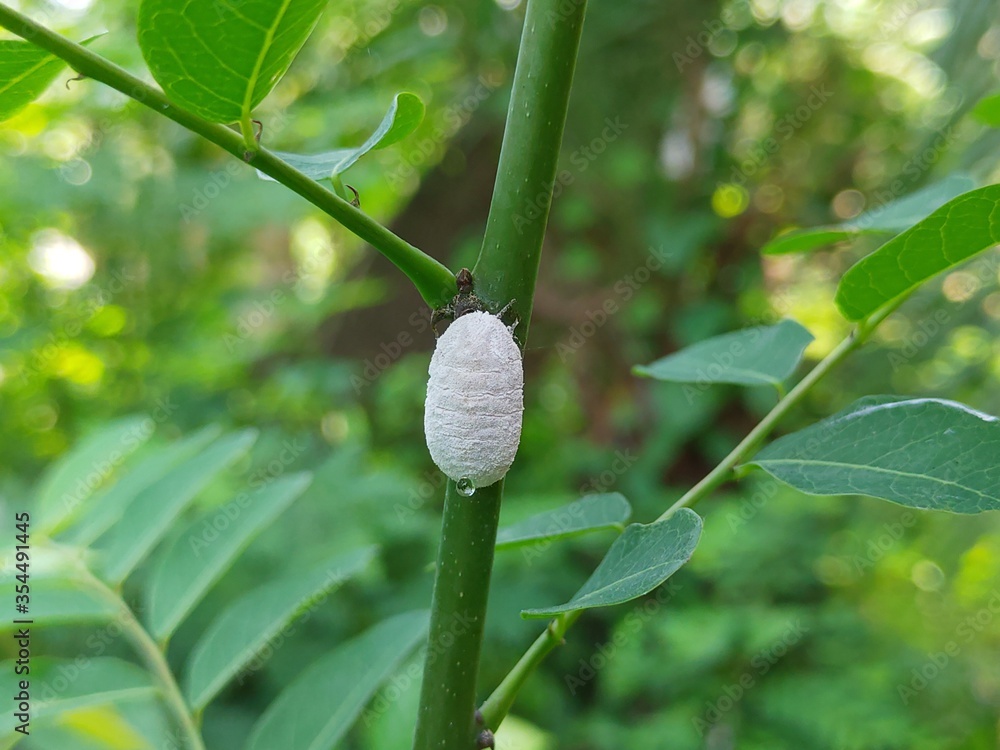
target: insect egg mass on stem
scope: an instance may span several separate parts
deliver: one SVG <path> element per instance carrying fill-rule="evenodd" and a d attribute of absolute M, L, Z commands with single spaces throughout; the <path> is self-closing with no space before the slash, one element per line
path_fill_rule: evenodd
<path fill-rule="evenodd" d="M 457 317 L 438 340 L 430 363 L 424 419 L 425 436 L 431 457 L 440 470 L 457 483 L 461 494 L 470 495 L 478 488 L 491 485 L 503 478 L 513 462 L 520 440 L 523 406 L 523 371 L 521 355 L 510 330 L 499 317 L 483 311 L 473 311 Z"/>

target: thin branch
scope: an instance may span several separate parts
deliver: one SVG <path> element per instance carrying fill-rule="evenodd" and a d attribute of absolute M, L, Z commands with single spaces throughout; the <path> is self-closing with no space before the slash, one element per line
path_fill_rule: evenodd
<path fill-rule="evenodd" d="M 443 264 L 411 245 L 378 222 L 265 149 L 250 152 L 242 134 L 225 126 L 209 122 L 171 103 L 164 94 L 105 58 L 69 40 L 0 2 L 0 25 L 63 60 L 78 73 L 103 83 L 212 142 L 239 159 L 244 160 L 306 199 L 384 255 L 407 275 L 430 306 L 439 307 L 452 298 L 457 292 L 453 274 Z"/>
<path fill-rule="evenodd" d="M 486 701 L 482 705 L 480 709 L 484 725 L 494 730 L 498 728 L 510 710 L 522 686 L 550 652 L 563 643 L 565 634 L 582 614 L 582 609 L 561 614 L 551 621 L 543 632 L 528 649 Z"/>
<path fill-rule="evenodd" d="M 903 297 L 881 310 L 859 325 L 804 377 L 797 385 L 781 398 L 779 402 L 718 466 L 661 515 L 657 520 L 664 520 L 680 508 L 692 506 L 707 496 L 720 485 L 734 477 L 734 468 L 753 455 L 782 418 L 827 374 L 866 342 L 878 325 L 905 301 Z M 577 610 L 557 616 L 519 660 L 494 692 L 482 705 L 480 710 L 486 725 L 495 731 L 510 710 L 521 687 L 551 651 L 562 642 L 564 635 L 583 611 Z"/>
<path fill-rule="evenodd" d="M 131 610 L 120 596 L 86 569 L 81 567 L 80 572 L 85 582 L 96 594 L 112 604 L 120 613 L 120 622 L 123 632 L 143 661 L 147 669 L 158 683 L 164 701 L 185 739 L 183 747 L 193 750 L 205 750 L 205 746 L 192 714 L 184 699 L 177 682 L 166 660 L 165 654 L 150 635 L 138 621 Z"/>

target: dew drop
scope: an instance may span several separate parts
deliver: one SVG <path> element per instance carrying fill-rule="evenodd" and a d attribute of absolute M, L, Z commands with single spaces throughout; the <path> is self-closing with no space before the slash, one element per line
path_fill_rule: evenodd
<path fill-rule="evenodd" d="M 457 481 L 456 485 L 458 493 L 466 497 L 472 496 L 475 492 L 476 488 L 472 480 L 466 477 L 463 477 Z"/>

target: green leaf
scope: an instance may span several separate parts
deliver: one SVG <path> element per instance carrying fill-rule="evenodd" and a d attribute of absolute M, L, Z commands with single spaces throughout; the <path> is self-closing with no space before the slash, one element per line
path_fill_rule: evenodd
<path fill-rule="evenodd" d="M 767 385 L 781 386 L 799 364 L 805 349 L 813 339 L 812 335 L 797 322 L 785 319 L 773 326 L 753 327 L 707 339 L 645 366 L 633 367 L 634 374 L 666 381 L 703 384 L 726 383 L 748 386 Z"/>
<path fill-rule="evenodd" d="M 991 127 L 1000 127 L 1000 92 L 994 92 L 979 100 L 972 110 L 971 113 L 974 118 L 980 122 Z"/>
<path fill-rule="evenodd" d="M 30 579 L 31 592 L 30 611 L 23 616 L 32 620 L 35 626 L 48 626 L 71 625 L 112 620 L 122 615 L 121 604 L 104 596 L 87 586 L 85 582 L 69 575 L 32 575 Z M 16 569 L 3 576 L 0 587 L 6 601 L 14 601 Z M 7 632 L 20 628 L 8 618 L 0 621 L 0 631 Z"/>
<path fill-rule="evenodd" d="M 301 473 L 275 480 L 253 495 L 244 493 L 222 507 L 211 510 L 188 527 L 159 558 L 146 589 L 149 627 L 154 637 L 161 639 L 171 634 L 218 579 L 223 575 L 243 549 L 299 497 L 311 483 L 311 474 Z"/>
<path fill-rule="evenodd" d="M 0 122 L 9 119 L 23 110 L 33 101 L 38 98 L 66 66 L 64 61 L 30 42 L 15 40 L 0 40 Z M 82 45 L 87 45 L 98 36 L 83 41 Z"/>
<path fill-rule="evenodd" d="M 219 615 L 193 649 L 189 660 L 185 681 L 185 692 L 192 707 L 199 711 L 205 707 L 225 685 L 251 663 L 268 642 L 300 614 L 324 601 L 332 590 L 364 569 L 375 555 L 375 548 L 367 547 L 334 557 L 311 571 L 301 572 L 272 582 L 250 592 L 237 600 Z"/>
<path fill-rule="evenodd" d="M 876 227 L 861 230 L 855 229 L 850 229 L 836 225 L 827 225 L 818 227 L 799 229 L 784 232 L 771 240 L 761 249 L 761 253 L 767 255 L 781 255 L 807 252 L 840 242 L 851 240 L 862 235 L 878 235 L 891 234 L 891 231 Z"/>
<path fill-rule="evenodd" d="M 568 505 L 534 515 L 524 520 L 498 530 L 496 549 L 507 549 L 529 544 L 568 538 L 604 529 L 622 530 L 631 515 L 631 506 L 623 495 L 616 493 L 604 493 L 585 496 Z"/>
<path fill-rule="evenodd" d="M 850 221 L 835 225 L 796 230 L 779 235 L 764 246 L 762 253 L 772 255 L 806 252 L 838 242 L 850 240 L 862 235 L 893 235 L 907 229 L 950 200 L 975 187 L 975 181 L 968 175 L 954 174 L 903 197 L 872 209 Z"/>
<path fill-rule="evenodd" d="M 248 451 L 256 439 L 258 431 L 250 429 L 222 437 L 210 445 L 206 449 L 175 468 L 158 481 L 142 491 L 126 509 L 115 529 L 104 556 L 103 576 L 109 581 L 116 584 L 122 582 L 148 554 L 167 532 L 174 521 L 196 497 L 215 477 Z"/>
<path fill-rule="evenodd" d="M 0 40 L 0 122 L 9 119 L 20 112 L 43 93 L 65 66 L 65 61 L 28 42 L 12 40 Z"/>
<path fill-rule="evenodd" d="M 199 453 L 211 442 L 219 437 L 221 430 L 218 426 L 209 426 L 175 443 L 152 449 L 152 453 L 137 461 L 134 467 L 123 467 L 127 472 L 111 486 L 85 503 L 79 515 L 72 519 L 67 529 L 58 535 L 59 542 L 79 546 L 89 546 L 120 519 L 125 509 L 143 491 L 180 463 Z"/>
<path fill-rule="evenodd" d="M 408 654 L 425 639 L 429 621 L 428 612 L 418 611 L 402 614 L 380 623 L 354 639 L 340 646 L 309 668 L 278 696 L 268 708 L 255 726 L 247 744 L 247 750 L 315 750 L 335 747 L 348 731 L 381 684 L 398 669 Z"/>
<path fill-rule="evenodd" d="M 81 667 L 79 660 L 57 659 L 36 655 L 32 660 L 29 679 L 32 684 L 31 728 L 58 722 L 64 714 L 82 709 L 119 705 L 125 702 L 151 698 L 159 694 L 146 673 L 134 664 L 111 657 L 87 657 Z M 17 693 L 16 682 L 22 678 L 14 675 L 14 661 L 0 663 L 4 678 L 4 695 L 12 696 Z M 15 724 L 12 712 L 6 711 L 0 725 L 0 743 L 14 735 Z"/>
<path fill-rule="evenodd" d="M 369 138 L 360 147 L 338 149 L 318 154 L 306 155 L 284 152 L 274 152 L 284 161 L 316 181 L 332 178 L 344 172 L 370 151 L 385 148 L 397 142 L 414 131 L 423 119 L 425 108 L 423 102 L 415 94 L 404 92 L 396 95 L 389 109 L 379 125 Z M 265 180 L 274 181 L 271 177 L 258 170 L 257 175 Z"/>
<path fill-rule="evenodd" d="M 151 421 L 145 415 L 132 415 L 112 422 L 86 438 L 56 461 L 41 480 L 36 497 L 36 509 L 33 521 L 35 533 L 52 534 L 68 523 L 94 491 L 110 479 L 130 454 L 148 440 L 152 433 Z"/>
<path fill-rule="evenodd" d="M 701 518 L 688 508 L 682 508 L 667 518 L 647 525 L 633 524 L 616 540 L 591 577 L 568 603 L 551 607 L 525 610 L 521 612 L 523 618 L 543 618 L 570 611 L 615 605 L 629 601 L 650 592 L 666 580 L 689 560 L 700 538 L 702 527 Z"/>
<path fill-rule="evenodd" d="M 760 467 L 776 478 L 804 492 L 816 495 L 869 495 L 914 508 L 944 510 L 959 513 L 976 513 L 1000 508 L 1000 420 L 949 400 L 929 399 L 894 400 L 890 397 L 873 397 L 859 401 L 837 414 L 798 432 L 780 438 L 764 448 L 747 465 Z"/>
<path fill-rule="evenodd" d="M 838 307 L 849 320 L 860 321 L 903 296 L 934 276 L 960 264 L 974 255 L 1000 242 L 1000 185 L 993 185 L 968 192 L 952 200 L 906 231 L 892 239 L 850 268 L 841 279 L 836 296 Z"/>
<path fill-rule="evenodd" d="M 172 101 L 209 121 L 231 123 L 248 117 L 282 77 L 311 33 L 327 0 L 212 0 L 208 2 L 177 2 L 173 0 L 141 0 L 138 18 L 138 36 L 140 48 L 153 76 Z"/>

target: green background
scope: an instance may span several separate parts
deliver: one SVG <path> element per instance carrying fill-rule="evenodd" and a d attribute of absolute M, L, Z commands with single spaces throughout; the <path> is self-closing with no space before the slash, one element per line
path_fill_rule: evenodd
<path fill-rule="evenodd" d="M 47 464 L 112 417 L 164 413 L 153 442 L 170 440 L 211 423 L 262 430 L 255 449 L 199 499 L 202 510 L 243 490 L 248 477 L 314 469 L 315 483 L 249 550 L 175 636 L 169 656 L 178 665 L 218 610 L 252 585 L 305 568 L 339 550 L 379 543 L 378 562 L 315 612 L 262 668 L 207 709 L 203 728 L 210 748 L 236 748 L 281 687 L 335 645 L 392 614 L 428 605 L 443 484 L 423 446 L 422 403 L 432 338 L 424 304 L 393 267 L 294 195 L 138 105 L 66 72 L 40 101 L 0 127 L 0 484 L 5 519 L 30 504 L 30 489 Z M 997 181 L 999 137 L 967 114 L 997 83 L 1000 22 L 994 2 L 963 0 L 936 4 L 771 0 L 718 3 L 593 2 L 588 15 L 525 360 L 526 408 L 522 447 L 508 479 L 504 512 L 511 521 L 574 499 L 583 491 L 620 491 L 633 503 L 635 521 L 651 521 L 716 463 L 774 402 L 774 390 L 684 386 L 635 378 L 629 369 L 712 335 L 791 316 L 816 335 L 806 357 L 820 358 L 850 329 L 833 305 L 837 280 L 876 240 L 807 255 L 760 257 L 758 250 L 780 229 L 842 222 L 958 170 L 985 184 Z M 723 748 L 997 748 L 1000 687 L 1000 528 L 997 517 L 923 513 L 866 498 L 807 498 L 757 473 L 700 505 L 706 527 L 695 557 L 659 593 L 620 607 L 588 612 L 521 694 L 501 748 Z M 360 192 L 362 208 L 455 269 L 474 263 L 488 208 L 523 9 L 510 2 L 333 1 L 285 78 L 257 111 L 267 147 L 310 153 L 362 143 L 400 89 L 420 94 L 429 112 L 415 135 L 360 162 L 343 178 Z M 948 397 L 1000 415 L 999 260 L 994 250 L 929 285 L 881 327 L 872 343 L 821 384 L 783 429 L 801 427 L 870 393 Z M 498 552 L 481 684 L 495 686 L 540 629 L 518 611 L 568 600 L 598 564 L 612 537 L 599 534 L 535 550 Z M 110 31 L 90 48 L 135 71 L 143 68 L 135 37 L 136 2 L 21 5 L 74 39 Z M 344 747 L 407 748 L 417 692 L 411 688 L 382 715 L 366 714 Z M 51 655 L 91 654 L 90 630 L 45 630 L 37 646 Z M 953 642 L 958 653 L 915 695 L 899 691 Z"/>

